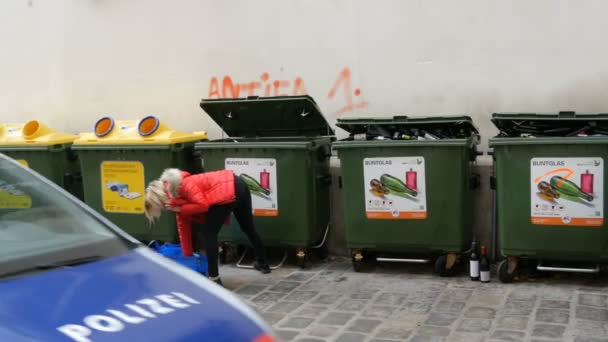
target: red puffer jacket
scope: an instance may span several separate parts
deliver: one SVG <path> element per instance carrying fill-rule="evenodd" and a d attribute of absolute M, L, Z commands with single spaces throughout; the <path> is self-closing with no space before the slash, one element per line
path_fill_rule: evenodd
<path fill-rule="evenodd" d="M 224 170 L 192 175 L 182 171 L 182 180 L 179 192 L 179 198 L 174 198 L 170 200 L 171 207 L 179 207 L 180 211 L 176 213 L 177 227 L 183 254 L 187 256 L 193 255 L 191 227 L 192 222 L 203 223 L 207 212 L 211 206 L 231 203 L 235 201 L 235 194 L 234 173 L 230 170 Z"/>

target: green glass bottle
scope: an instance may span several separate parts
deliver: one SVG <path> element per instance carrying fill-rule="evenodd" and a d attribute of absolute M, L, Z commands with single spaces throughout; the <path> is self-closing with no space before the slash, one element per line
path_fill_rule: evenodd
<path fill-rule="evenodd" d="M 592 201 L 594 197 L 590 194 L 582 191 L 576 184 L 571 181 L 560 176 L 553 176 L 550 181 L 551 186 L 558 191 L 564 195 L 582 198 L 588 201 Z"/>
<path fill-rule="evenodd" d="M 244 173 L 243 172 L 240 176 L 245 182 L 248 186 L 251 191 L 254 192 L 260 193 L 267 196 L 270 195 L 270 191 L 261 186 L 257 180 L 250 176 Z"/>

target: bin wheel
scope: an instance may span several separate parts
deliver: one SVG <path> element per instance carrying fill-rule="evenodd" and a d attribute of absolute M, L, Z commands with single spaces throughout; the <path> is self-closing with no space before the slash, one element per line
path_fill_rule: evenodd
<path fill-rule="evenodd" d="M 514 279 L 516 271 L 515 267 L 511 272 L 509 269 L 509 261 L 510 260 L 506 259 L 501 261 L 498 265 L 497 270 L 499 280 L 503 283 L 511 283 Z"/>
<path fill-rule="evenodd" d="M 449 277 L 454 275 L 455 273 L 455 263 L 450 267 L 448 269 L 448 255 L 440 255 L 436 260 L 434 267 L 435 273 L 439 275 L 441 277 Z"/>
<path fill-rule="evenodd" d="M 355 272 L 362 272 L 364 268 L 364 259 L 363 252 L 359 250 L 355 250 L 351 252 L 352 258 L 352 262 L 353 268 Z"/>
<path fill-rule="evenodd" d="M 297 259 L 297 265 L 302 269 L 306 269 L 309 265 L 310 258 L 308 253 L 307 253 L 306 249 L 298 249 L 296 253 Z"/>
<path fill-rule="evenodd" d="M 226 264 L 234 262 L 237 259 L 238 255 L 238 247 L 230 244 L 225 243 L 221 243 L 223 244 L 220 244 L 220 248 L 219 253 L 220 261 L 222 264 Z"/>

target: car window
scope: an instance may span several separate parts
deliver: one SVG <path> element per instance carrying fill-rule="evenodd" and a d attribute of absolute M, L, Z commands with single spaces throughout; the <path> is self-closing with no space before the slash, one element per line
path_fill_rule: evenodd
<path fill-rule="evenodd" d="M 0 276 L 32 268 L 51 269 L 53 265 L 57 265 L 74 260 L 90 260 L 86 258 L 102 258 L 122 253 L 132 248 L 132 244 L 118 235 L 97 217 L 84 209 L 75 201 L 37 175 L 27 171 L 21 166 L 0 155 Z"/>

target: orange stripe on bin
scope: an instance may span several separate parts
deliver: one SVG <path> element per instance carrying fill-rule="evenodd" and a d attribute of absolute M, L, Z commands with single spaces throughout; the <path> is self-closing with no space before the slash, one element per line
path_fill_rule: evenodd
<path fill-rule="evenodd" d="M 262 209 L 255 209 L 253 213 L 254 216 L 275 217 L 278 216 L 278 210 Z"/>
<path fill-rule="evenodd" d="M 369 219 L 427 219 L 427 212 L 400 212 L 396 217 L 390 212 L 366 212 L 366 217 Z"/>
<path fill-rule="evenodd" d="M 564 223 L 561 217 L 531 217 L 531 223 L 537 225 L 544 225 L 567 226 L 588 226 L 590 227 L 603 226 L 604 222 L 603 218 L 572 218 L 570 223 Z"/>

